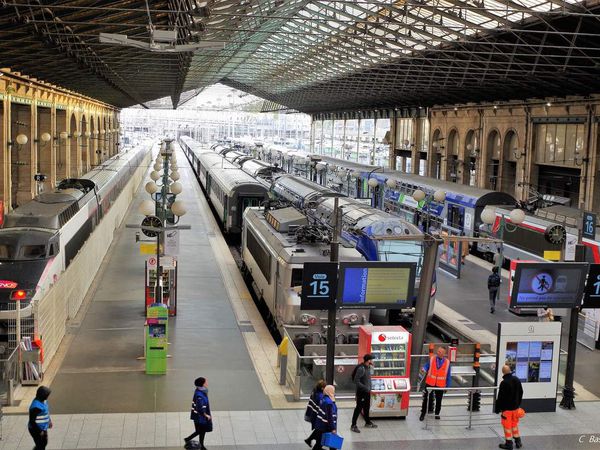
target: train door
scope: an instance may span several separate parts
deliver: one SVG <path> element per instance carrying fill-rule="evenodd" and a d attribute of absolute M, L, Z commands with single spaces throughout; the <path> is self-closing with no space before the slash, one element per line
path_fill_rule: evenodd
<path fill-rule="evenodd" d="M 465 212 L 465 208 L 461 206 L 448 203 L 447 216 L 447 224 L 452 227 L 463 231 L 464 229 Z"/>
<path fill-rule="evenodd" d="M 259 207 L 264 199 L 263 197 L 248 197 L 242 196 L 244 197 L 239 197 L 238 202 L 238 210 L 237 219 L 240 230 L 242 226 L 243 214 L 246 208 L 251 207 Z"/>

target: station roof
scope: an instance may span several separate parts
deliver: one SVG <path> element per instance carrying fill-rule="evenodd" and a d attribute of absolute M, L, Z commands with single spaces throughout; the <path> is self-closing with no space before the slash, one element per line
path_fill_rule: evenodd
<path fill-rule="evenodd" d="M 179 0 L 143 2 L 131 0 L 64 0 L 56 3 L 37 0 L 6 0 L 0 6 L 0 50 L 2 65 L 119 106 L 125 107 L 169 96 L 174 107 L 210 85 L 219 82 L 306 113 L 403 106 L 415 106 L 600 93 L 600 0 L 211 0 Z M 177 46 L 210 44 L 214 47 L 172 52 L 165 52 L 99 42 L 99 33 L 123 34 L 150 47 L 150 29 L 177 31 Z"/>

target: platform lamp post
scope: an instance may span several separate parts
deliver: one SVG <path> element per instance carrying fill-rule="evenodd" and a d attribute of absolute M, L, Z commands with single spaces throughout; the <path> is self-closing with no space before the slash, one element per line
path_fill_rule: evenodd
<path fill-rule="evenodd" d="M 155 169 L 150 175 L 152 181 L 145 184 L 145 190 L 151 195 L 152 200 L 143 201 L 140 206 L 139 211 L 146 216 L 146 220 L 151 229 L 147 230 L 156 235 L 157 282 L 155 288 L 155 302 L 162 303 L 162 295 L 160 281 L 162 274 L 162 267 L 160 263 L 161 253 L 160 249 L 161 241 L 164 241 L 164 232 L 169 229 L 178 227 L 167 227 L 169 212 L 173 214 L 173 224 L 177 224 L 181 216 L 187 214 L 183 202 L 176 200 L 172 202 L 167 202 L 167 195 L 172 194 L 174 198 L 182 192 L 182 185 L 178 181 L 180 176 L 177 170 L 176 158 L 172 152 L 174 148 L 172 142 L 167 144 L 163 141 L 161 145 L 161 151 L 157 157 L 153 168 Z M 157 181 L 162 178 L 162 184 L 158 186 Z M 163 170 L 162 176 L 158 171 Z M 169 168 L 169 159 L 171 160 Z"/>
<path fill-rule="evenodd" d="M 436 191 L 432 194 L 428 194 L 424 191 L 420 189 L 416 189 L 412 195 L 413 199 L 419 203 L 424 202 L 421 207 L 421 211 L 425 213 L 426 217 L 425 225 L 423 228 L 424 233 L 429 233 L 431 218 L 430 206 L 433 201 L 439 203 L 443 203 L 446 198 L 446 192 L 440 190 Z"/>

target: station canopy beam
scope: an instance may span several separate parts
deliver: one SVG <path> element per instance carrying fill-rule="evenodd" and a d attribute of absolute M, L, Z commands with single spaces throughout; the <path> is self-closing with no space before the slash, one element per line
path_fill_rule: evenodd
<path fill-rule="evenodd" d="M 173 108 L 208 86 L 220 82 L 289 109 L 309 113 L 491 101 L 600 93 L 600 2 L 594 0 L 222 0 L 114 1 L 71 0 L 44 3 L 38 0 L 5 0 L 0 6 L 0 50 L 4 66 L 123 108 L 169 96 Z M 100 41 L 100 33 L 125 36 L 132 41 L 152 44 L 153 36 L 178 36 L 172 43 L 177 49 L 198 48 L 194 51 L 165 53 Z"/>

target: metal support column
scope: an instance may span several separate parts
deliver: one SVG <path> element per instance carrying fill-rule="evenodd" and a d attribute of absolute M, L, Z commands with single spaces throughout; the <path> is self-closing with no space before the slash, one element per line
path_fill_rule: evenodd
<path fill-rule="evenodd" d="M 432 284 L 435 271 L 439 245 L 444 241 L 436 236 L 426 235 L 423 242 L 424 248 L 424 258 L 423 265 L 421 269 L 420 282 L 412 328 L 412 343 L 411 354 L 416 355 L 421 354 L 428 321 L 428 313 L 430 305 Z"/>
<path fill-rule="evenodd" d="M 336 327 L 337 298 L 334 307 L 329 309 L 328 314 L 326 366 L 326 380 L 327 384 L 333 385 L 334 381 L 335 349 Z M 334 215 L 333 234 L 331 243 L 330 260 L 332 262 L 339 262 L 339 234 L 341 230 L 341 210 L 339 207 L 339 197 L 334 197 Z"/>

